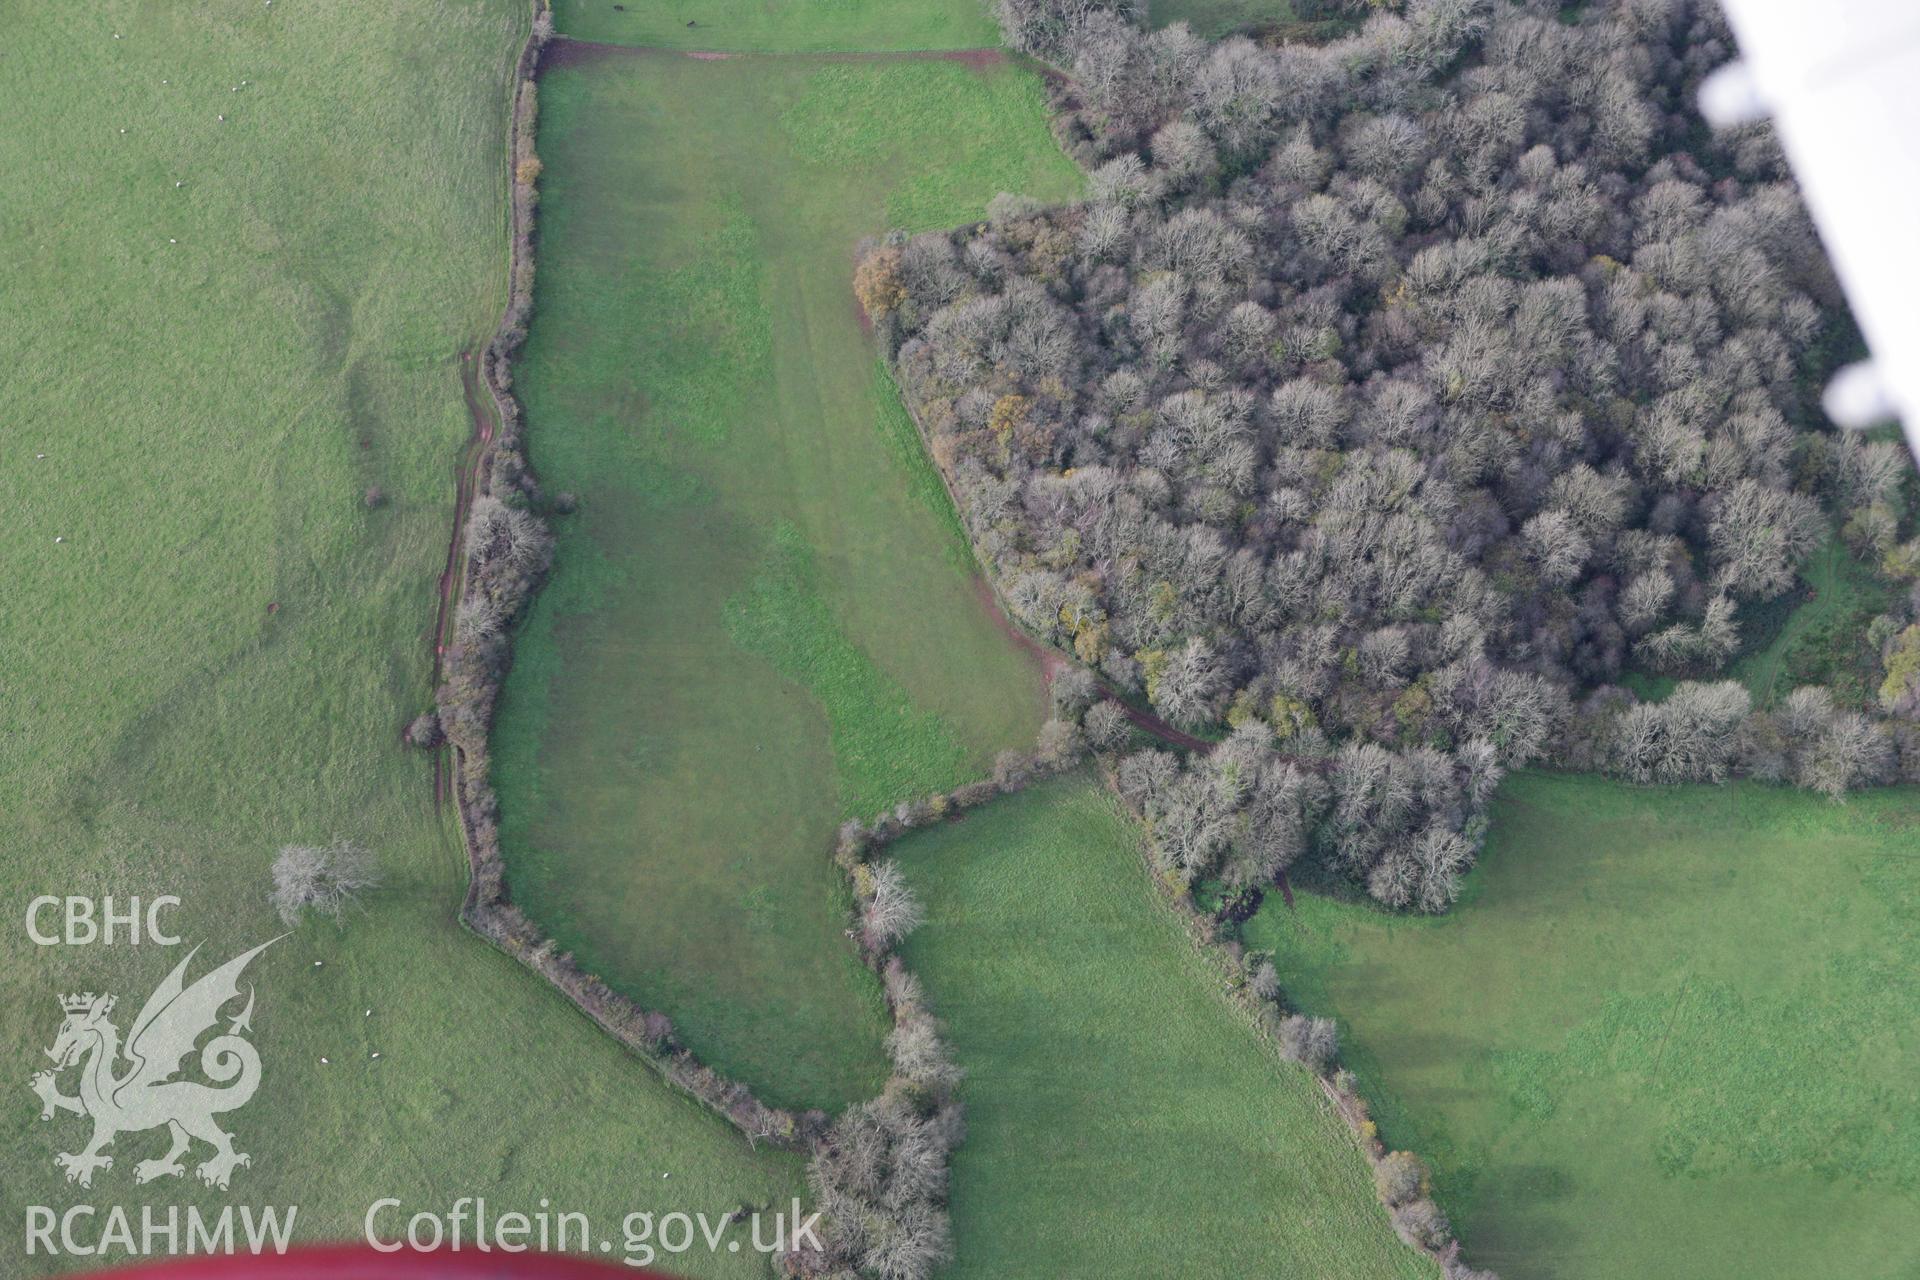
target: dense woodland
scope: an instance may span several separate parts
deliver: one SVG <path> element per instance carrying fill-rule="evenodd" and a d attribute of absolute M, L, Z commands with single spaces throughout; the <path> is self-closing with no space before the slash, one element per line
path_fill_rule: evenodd
<path fill-rule="evenodd" d="M 1092 173 L 1086 203 L 1052 210 L 1002 196 L 985 224 L 873 246 L 855 284 L 890 338 L 899 383 L 957 497 L 981 559 L 1019 623 L 1079 658 L 1109 688 L 1193 732 L 1232 735 L 1208 760 L 1138 755 L 1122 774 L 1171 875 L 1261 884 L 1306 852 L 1391 905 L 1443 910 L 1478 845 L 1481 810 L 1503 770 L 1543 759 L 1659 782 L 1751 774 L 1839 792 L 1920 768 L 1906 729 L 1869 712 L 1913 712 L 1920 644 L 1908 587 L 1920 562 L 1905 449 L 1828 429 L 1814 404 L 1821 376 L 1858 340 L 1770 128 L 1710 134 L 1692 107 L 1699 80 L 1734 53 L 1719 11 L 1694 0 L 1641 0 L 1581 9 L 1493 0 L 1322 3 L 1351 33 L 1327 44 L 1204 42 L 1180 24 L 1149 32 L 1137 5 L 1086 0 L 1000 0 L 1008 42 L 1070 73 L 1056 88 L 1059 133 Z M 1842 525 L 1850 547 L 1896 583 L 1871 625 L 1879 700 L 1804 689 L 1762 714 L 1739 684 L 1712 681 L 1803 588 L 1796 569 Z M 1680 678 L 1663 702 L 1639 703 L 1622 680 Z M 1124 727 L 1109 713 L 1086 727 L 1096 745 Z"/>

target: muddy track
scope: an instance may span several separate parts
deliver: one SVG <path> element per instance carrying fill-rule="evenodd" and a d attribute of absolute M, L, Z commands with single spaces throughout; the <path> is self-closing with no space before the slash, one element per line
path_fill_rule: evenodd
<path fill-rule="evenodd" d="M 455 467 L 456 501 L 445 563 L 439 582 L 436 620 L 433 631 L 432 694 L 436 703 L 466 567 L 463 553 L 465 527 L 474 497 L 481 491 L 497 424 L 507 420 L 507 410 L 486 366 L 492 351 L 507 329 L 512 312 L 512 290 L 522 268 L 521 254 L 529 251 L 520 221 L 520 206 L 513 196 L 513 160 L 522 123 L 520 112 L 523 87 L 531 79 L 543 49 L 540 42 L 531 35 L 519 50 L 510 81 L 507 141 L 501 159 L 509 211 L 508 300 L 489 340 L 478 348 L 470 347 L 460 352 L 460 379 L 471 426 L 468 440 Z M 459 803 L 454 775 L 457 749 L 448 746 L 434 751 L 434 805 L 437 816 L 450 795 Z M 461 814 L 464 849 L 471 869 L 475 857 L 466 813 Z M 537 17 L 542 8 L 536 0 L 532 9 Z"/>
<path fill-rule="evenodd" d="M 1061 650 L 1037 638 L 1016 623 L 1005 609 L 998 592 L 975 556 L 976 599 L 1005 637 L 1036 664 L 1049 683 L 1061 670 L 1078 664 Z M 1178 729 L 1146 708 L 1133 704 L 1101 674 L 1089 669 L 1101 691 L 1119 706 L 1131 724 L 1167 744 L 1201 754 L 1211 751 L 1216 743 Z M 937 464 L 933 464 L 946 489 L 949 502 L 954 503 L 956 512 L 960 509 L 952 489 Z"/>
<path fill-rule="evenodd" d="M 947 61 L 961 63 L 979 71 L 1012 60 L 1005 50 L 994 48 L 939 50 L 869 51 L 781 51 L 777 52 L 692 50 L 583 40 L 557 33 L 546 46 L 542 65 L 550 68 L 578 65 L 611 58 L 678 57 L 704 61 L 731 60 L 745 58 L 774 58 L 792 61 L 807 60 L 854 63 L 910 61 Z"/>
<path fill-rule="evenodd" d="M 1096 678 L 1112 700 L 1118 704 L 1129 721 L 1139 728 L 1169 744 L 1201 754 L 1209 753 L 1216 744 L 1212 741 L 1180 730 L 1154 714 L 1124 699 L 1096 673 Z"/>
<path fill-rule="evenodd" d="M 1000 595 L 975 557 L 976 598 L 1001 632 L 1039 667 L 1045 679 L 1050 682 L 1061 670 L 1079 664 L 1061 650 L 1035 637 L 1013 620 L 1004 607 Z M 1146 709 L 1131 702 L 1100 673 L 1087 668 L 1103 694 L 1117 704 L 1130 722 L 1140 729 L 1170 745 L 1201 754 L 1211 751 L 1216 743 L 1179 729 Z M 948 500 L 959 510 L 953 490 L 947 485 Z"/>
<path fill-rule="evenodd" d="M 460 378 L 471 425 L 470 436 L 455 467 L 456 502 L 444 567 L 439 579 L 437 615 L 432 635 L 434 648 L 432 687 L 436 692 L 441 682 L 445 652 L 450 642 L 459 584 L 464 566 L 462 551 L 464 530 L 493 436 L 495 416 L 487 410 L 479 382 L 479 369 L 471 349 L 460 352 Z M 435 752 L 434 801 L 437 815 L 450 792 L 450 751 Z"/>

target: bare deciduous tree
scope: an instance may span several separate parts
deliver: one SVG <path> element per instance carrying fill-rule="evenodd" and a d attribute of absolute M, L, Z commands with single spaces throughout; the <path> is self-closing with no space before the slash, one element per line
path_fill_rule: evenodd
<path fill-rule="evenodd" d="M 1382 1200 L 1389 1208 L 1396 1208 L 1417 1199 L 1426 1193 L 1428 1176 L 1426 1167 L 1417 1155 L 1406 1151 L 1393 1151 L 1381 1159 L 1374 1167 L 1375 1182 Z"/>
<path fill-rule="evenodd" d="M 290 926 L 297 925 L 308 908 L 338 921 L 345 910 L 367 892 L 377 888 L 382 878 L 374 855 L 369 849 L 342 838 L 325 845 L 286 845 L 279 850 L 272 868 L 273 887 L 268 899 L 284 922 Z"/>
<path fill-rule="evenodd" d="M 871 890 L 863 914 L 863 924 L 868 941 L 877 949 L 889 947 L 901 940 L 925 921 L 924 911 L 906 881 L 905 874 L 895 861 L 889 859 L 871 866 Z"/>
<path fill-rule="evenodd" d="M 1338 1054 L 1338 1038 L 1335 1023 L 1330 1019 L 1308 1017 L 1296 1014 L 1282 1020 L 1279 1030 L 1280 1050 L 1289 1060 L 1301 1063 L 1317 1074 L 1323 1074 L 1330 1069 Z"/>

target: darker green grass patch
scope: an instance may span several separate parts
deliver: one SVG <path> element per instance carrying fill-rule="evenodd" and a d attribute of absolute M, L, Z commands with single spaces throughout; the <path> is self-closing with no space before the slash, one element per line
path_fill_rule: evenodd
<path fill-rule="evenodd" d="M 1757 708 L 1774 707 L 1796 688 L 1817 684 L 1829 688 L 1842 705 L 1861 709 L 1870 702 L 1879 666 L 1879 653 L 1868 641 L 1868 624 L 1886 608 L 1888 587 L 1872 568 L 1853 557 L 1838 534 L 1833 532 L 1801 568 L 1796 587 L 1774 600 L 1744 603 L 1738 613 L 1742 647 L 1725 672 L 1746 686 Z M 1658 702 L 1669 695 L 1681 677 L 1628 669 L 1617 681 L 1644 701 Z"/>
<path fill-rule="evenodd" d="M 1320 35 L 1320 28 L 1334 24 L 1299 21 L 1291 0 L 1160 0 L 1151 6 L 1150 15 L 1154 26 L 1166 26 L 1177 21 L 1185 21 L 1196 34 L 1214 39 L 1238 32 L 1297 32 L 1299 38 Z"/>
<path fill-rule="evenodd" d="M 962 521 L 935 463 L 927 452 L 919 430 L 906 409 L 887 363 L 877 360 L 873 391 L 875 421 L 882 444 L 917 502 L 942 525 L 947 535 L 949 559 L 965 572 L 973 573 L 973 556 Z"/>
<path fill-rule="evenodd" d="M 748 589 L 728 602 L 725 620 L 731 637 L 743 648 L 771 662 L 783 675 L 806 686 L 827 711 L 841 810 L 852 814 L 873 815 L 903 797 L 950 790 L 968 777 L 969 756 L 952 725 L 937 714 L 916 709 L 908 695 L 841 633 L 824 599 L 812 554 L 791 523 L 776 528 L 765 563 Z"/>
<path fill-rule="evenodd" d="M 1387 1140 L 1432 1158 L 1440 1195 L 1478 1261 L 1508 1275 L 1550 1274 L 1567 1280 L 1655 1274 L 1714 1279 L 1781 1274 L 1874 1280 L 1912 1275 L 1920 1254 L 1909 1224 L 1920 1218 L 1920 1081 L 1910 1067 L 1920 1042 L 1920 863 L 1911 846 L 1920 801 L 1911 790 L 1866 793 L 1841 807 L 1802 793 L 1752 786 L 1635 789 L 1594 778 L 1532 775 L 1510 780 L 1496 803 L 1492 837 L 1469 898 L 1449 918 L 1416 920 L 1300 895 L 1294 913 L 1271 901 L 1245 930 L 1248 945 L 1274 948 L 1284 987 L 1307 1010 L 1336 1016 Z"/>
<path fill-rule="evenodd" d="M 1827 686 L 1843 706 L 1864 707 L 1871 701 L 1880 655 L 1867 641 L 1867 626 L 1887 605 L 1887 586 L 1870 567 L 1857 561 L 1837 533 L 1830 536 L 1802 569 L 1803 587 L 1789 600 L 1777 603 L 1759 619 L 1742 621 L 1764 639 L 1736 662 L 1729 673 L 1747 685 L 1759 707 L 1775 705 L 1795 689 L 1809 685 Z"/>
<path fill-rule="evenodd" d="M 562 60 L 541 78 L 542 231 L 535 320 L 516 380 L 525 400 L 532 456 L 546 486 L 580 494 L 580 511 L 560 522 L 554 574 L 522 630 L 494 741 L 512 893 L 590 969 L 671 1016 L 690 1047 L 779 1104 L 833 1106 L 873 1095 L 884 1078 L 886 1020 L 877 987 L 846 942 L 846 886 L 828 857 L 839 821 L 986 773 L 997 751 L 1030 743 L 1045 711 L 1037 672 L 984 612 L 954 519 L 859 320 L 850 281 L 859 240 L 886 231 L 903 190 L 921 226 L 968 221 L 1006 186 L 1064 199 L 1080 180 L 1048 133 L 1038 78 L 1015 65 L 749 56 L 715 61 L 617 49 Z"/>
<path fill-rule="evenodd" d="M 1093 778 L 1081 774 L 1040 785 L 908 838 L 894 847 L 929 915 L 904 952 L 948 1027 L 965 1079 L 969 1134 L 952 1170 L 957 1276 L 1217 1276 L 1432 1277 L 1434 1268 L 1395 1240 L 1352 1138 L 1308 1073 L 1284 1061 L 1222 992 L 1220 970 L 1194 948 L 1152 885 L 1137 846 L 1140 831 Z"/>

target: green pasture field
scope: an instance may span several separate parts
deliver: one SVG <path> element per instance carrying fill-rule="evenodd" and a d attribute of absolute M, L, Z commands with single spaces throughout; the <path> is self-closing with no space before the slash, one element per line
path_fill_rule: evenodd
<path fill-rule="evenodd" d="M 670 1015 L 699 1054 L 783 1104 L 832 1107 L 873 1095 L 884 1077 L 885 1015 L 877 988 L 843 935 L 846 887 L 828 857 L 839 821 L 983 775 L 998 749 L 1029 744 L 1045 712 L 1039 673 L 987 613 L 945 496 L 861 325 L 850 282 L 858 240 L 893 226 L 922 230 L 975 218 L 1002 189 L 1069 198 L 1080 178 L 1048 134 L 1039 79 L 1014 65 L 797 56 L 714 59 L 560 44 L 541 79 L 542 235 L 533 334 L 518 372 L 535 464 L 550 488 L 578 493 L 580 512 L 561 521 L 555 574 L 522 632 L 495 739 L 512 893 L 592 970 Z"/>
<path fill-rule="evenodd" d="M 626 0 L 555 0 L 556 29 L 581 40 L 627 45 L 690 50 L 773 52 L 908 51 L 999 47 L 1001 36 L 983 0 Z"/>
<path fill-rule="evenodd" d="M 1508 782 L 1496 803 L 1490 844 L 1452 916 L 1404 919 L 1302 893 L 1292 914 L 1274 898 L 1246 928 L 1247 945 L 1275 949 L 1283 984 L 1299 1006 L 1341 1019 L 1344 1056 L 1359 1073 L 1386 1140 L 1432 1159 L 1439 1193 L 1477 1261 L 1511 1280 L 1660 1276 L 1734 1280 L 1761 1275 L 1880 1280 L 1920 1273 L 1920 990 L 1912 979 L 1920 963 L 1920 796 L 1910 789 L 1864 793 L 1839 807 L 1815 796 L 1749 784 L 1641 790 L 1582 776 L 1523 775 Z"/>
<path fill-rule="evenodd" d="M 1137 848 L 1140 831 L 1093 778 L 1078 775 L 1044 784 L 913 836 L 894 847 L 929 917 L 905 947 L 967 1070 L 968 1139 L 954 1156 L 953 1213 L 958 1258 L 949 1276 L 1280 1276 L 1331 1280 L 1434 1276 L 1438 1270 L 1395 1240 L 1353 1139 L 1307 1071 L 1284 1061 L 1224 992 L 1221 971 L 1188 940 L 1169 906 L 1157 899 Z"/>
<path fill-rule="evenodd" d="M 299 1237 L 357 1237 L 371 1200 L 392 1195 L 419 1209 L 479 1194 L 500 1208 L 577 1207 L 612 1235 L 627 1210 L 707 1209 L 786 1198 L 802 1188 L 798 1161 L 751 1151 L 731 1129 L 673 1092 L 542 983 L 457 926 L 466 869 L 450 814 L 434 813 L 429 760 L 399 746 L 399 727 L 429 703 L 435 585 L 449 536 L 455 459 L 468 432 L 457 354 L 491 331 L 505 298 L 505 86 L 529 16 L 520 2 L 40 4 L 14 15 L 4 56 L 15 113 L 0 142 L 6 413 L 0 424 L 0 584 L 0 1045 L 10 1097 L 0 1116 L 0 1275 L 23 1276 L 99 1265 L 103 1259 L 24 1257 L 24 1206 L 296 1205 Z M 25 933 L 26 903 L 36 895 L 180 896 L 167 925 L 202 948 L 192 976 L 283 931 L 265 903 L 276 848 L 339 835 L 376 849 L 389 883 L 341 928 L 311 920 L 255 961 L 253 1031 L 264 1065 L 260 1095 L 222 1120 L 252 1161 L 223 1193 L 187 1177 L 135 1187 L 133 1164 L 164 1152 L 165 1132 L 124 1133 L 88 1190 L 64 1182 L 53 1156 L 85 1144 L 86 1121 L 66 1113 L 44 1124 L 26 1082 L 59 1032 L 63 992 L 112 991 L 122 1032 L 187 946 L 36 946 Z M 679 1269 L 710 1274 L 762 1274 L 752 1256 L 701 1254 Z"/>

